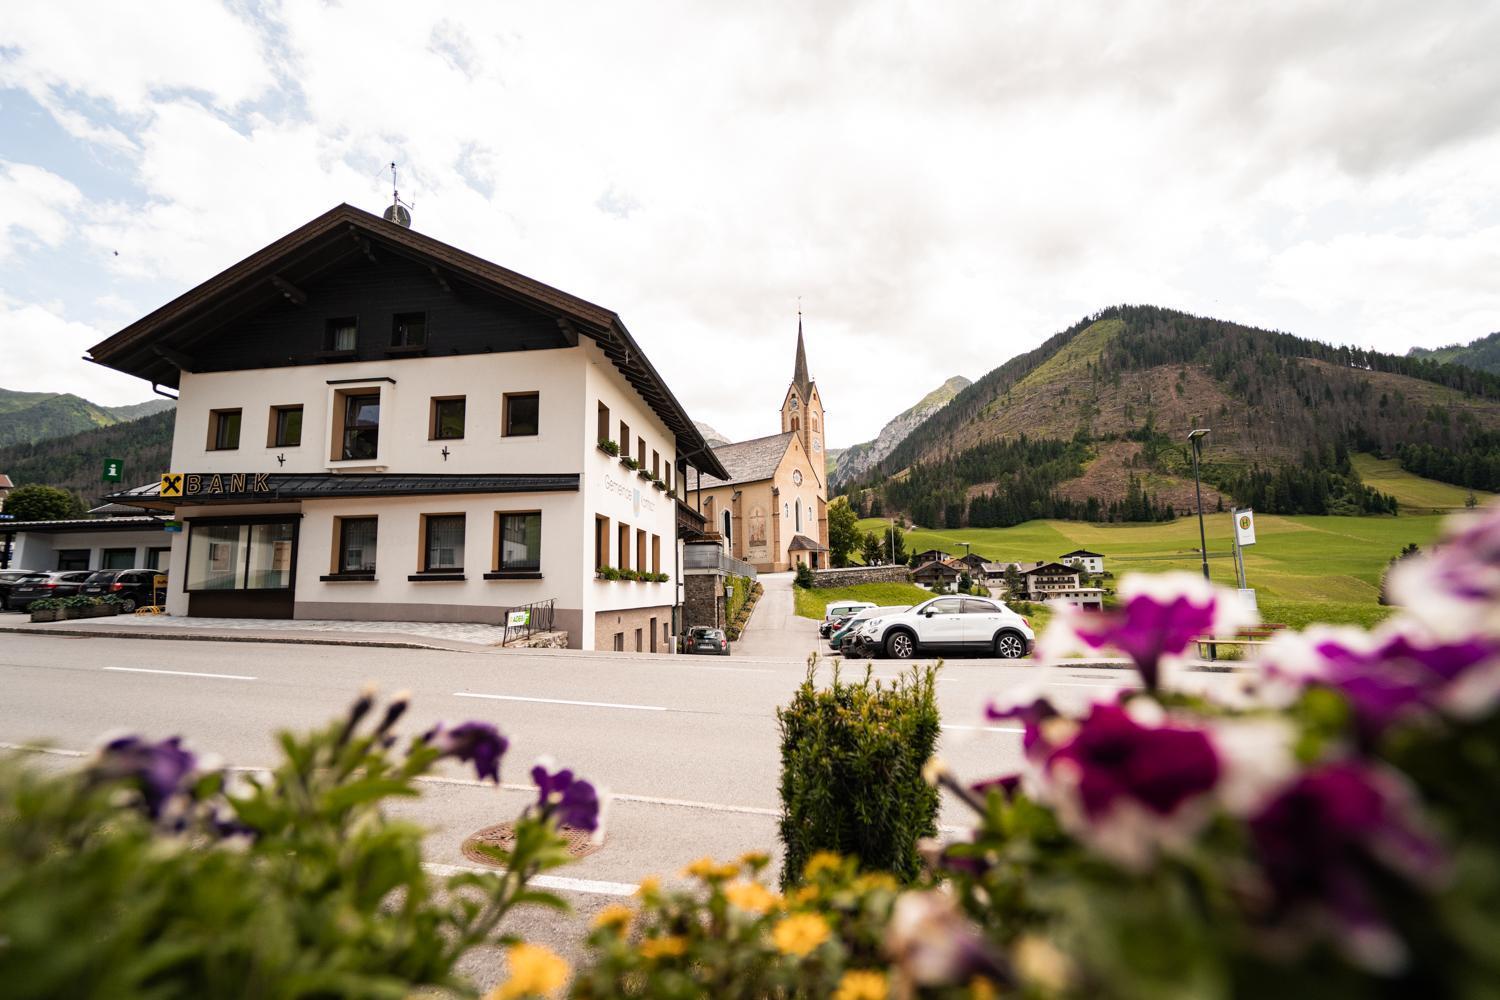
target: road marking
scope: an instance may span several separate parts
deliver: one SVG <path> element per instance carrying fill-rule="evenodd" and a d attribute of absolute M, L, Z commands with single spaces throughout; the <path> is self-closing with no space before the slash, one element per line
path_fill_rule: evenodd
<path fill-rule="evenodd" d="M 254 676 L 183 671 L 166 670 L 146 668 L 108 666 L 100 669 L 108 671 L 195 677 L 244 681 L 254 681 L 258 679 Z"/>
<path fill-rule="evenodd" d="M 1020 734 L 1025 732 L 1025 727 L 984 726 L 975 725 L 942 724 L 942 730 L 973 731 Z"/>
<path fill-rule="evenodd" d="M 609 798 L 613 801 L 666 806 L 711 811 L 777 817 L 781 815 L 780 810 L 771 808 L 716 803 L 623 793 L 610 793 Z M 496 787 L 490 783 L 481 780 L 427 775 L 415 778 L 419 782 L 486 788 Z M 536 786 L 531 784 L 501 783 L 498 787 L 503 790 L 536 793 Z"/>
<path fill-rule="evenodd" d="M 588 894 L 622 897 L 633 896 L 639 887 L 635 884 L 557 876 L 539 875 L 530 879 L 528 884 L 533 887 Z M 431 873 L 447 876 L 474 873 L 503 874 L 503 869 L 472 866 L 462 866 L 425 862 L 421 866 Z"/>
<path fill-rule="evenodd" d="M 88 756 L 87 752 L 48 747 L 37 745 L 19 744 L 0 742 L 0 750 L 9 750 L 78 758 Z"/>
<path fill-rule="evenodd" d="M 669 710 L 664 706 L 658 706 L 559 699 L 465 692 L 454 692 L 452 696 L 472 698 L 578 706 L 632 710 L 665 712 Z"/>
<path fill-rule="evenodd" d="M 1136 689 L 1139 685 L 1135 681 L 1123 679 L 1117 683 L 1099 683 L 1056 681 L 1044 681 L 1046 687 L 1059 686 L 1064 686 L 1117 689 L 1122 688 Z"/>

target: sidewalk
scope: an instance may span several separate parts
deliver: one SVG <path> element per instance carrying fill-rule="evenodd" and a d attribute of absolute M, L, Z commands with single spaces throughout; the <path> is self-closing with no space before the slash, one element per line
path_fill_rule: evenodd
<path fill-rule="evenodd" d="M 805 660 L 812 652 L 828 653 L 818 634 L 818 622 L 794 615 L 793 574 L 789 573 L 760 574 L 758 578 L 763 588 L 763 592 L 741 637 L 732 647 L 734 657 L 764 657 L 780 659 Z"/>

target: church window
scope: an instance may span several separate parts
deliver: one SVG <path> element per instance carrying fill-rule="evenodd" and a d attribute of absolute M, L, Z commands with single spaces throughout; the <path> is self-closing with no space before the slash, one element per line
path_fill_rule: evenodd
<path fill-rule="evenodd" d="M 816 413 L 810 413 L 810 425 L 812 430 L 817 431 L 819 428 L 819 421 Z"/>
<path fill-rule="evenodd" d="M 722 512 L 721 518 L 722 520 L 722 534 L 726 542 L 732 541 L 732 525 L 731 512 L 727 509 Z"/>
<path fill-rule="evenodd" d="M 795 516 L 795 530 L 800 532 L 802 528 L 802 506 L 800 501 L 794 506 Z"/>
<path fill-rule="evenodd" d="M 793 416 L 791 422 L 791 430 L 795 432 L 799 431 L 799 418 Z"/>

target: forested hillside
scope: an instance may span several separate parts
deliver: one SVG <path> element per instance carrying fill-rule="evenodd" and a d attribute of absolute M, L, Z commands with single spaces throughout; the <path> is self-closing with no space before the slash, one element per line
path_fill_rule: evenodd
<path fill-rule="evenodd" d="M 989 373 L 913 432 L 883 463 L 846 489 L 864 509 L 874 503 L 910 514 L 918 523 L 950 526 L 1012 524 L 1030 517 L 1082 517 L 1095 520 L 1150 520 L 1192 507 L 1194 497 L 1186 432 L 1193 427 L 1210 427 L 1203 468 L 1206 505 L 1242 503 L 1277 513 L 1394 513 L 1396 501 L 1362 485 L 1349 457 L 1359 451 L 1398 457 L 1422 475 L 1485 489 L 1494 470 L 1500 421 L 1500 376 L 1429 360 L 1328 345 L 1286 334 L 1149 306 L 1121 306 L 1090 317 Z M 1017 463 L 996 442 L 1023 443 L 1034 452 L 1045 443 L 1066 442 L 1067 467 L 1038 452 Z"/>
<path fill-rule="evenodd" d="M 117 407 L 102 406 L 72 394 L 24 392 L 0 389 L 0 447 L 18 443 L 40 441 L 132 420 L 171 408 L 173 404 L 165 398 Z"/>
<path fill-rule="evenodd" d="M 104 494 L 155 480 L 168 469 L 175 410 L 166 410 L 135 420 L 41 441 L 11 445 L 0 449 L 0 473 L 8 474 L 17 485 L 39 483 L 65 488 L 80 495 L 89 506 L 94 506 Z M 124 478 L 120 484 L 105 484 L 100 479 L 105 459 L 121 459 L 124 464 Z"/>
<path fill-rule="evenodd" d="M 1500 331 L 1475 340 L 1466 345 L 1454 345 L 1438 349 L 1412 348 L 1408 356 L 1448 364 L 1452 364 L 1500 375 Z"/>

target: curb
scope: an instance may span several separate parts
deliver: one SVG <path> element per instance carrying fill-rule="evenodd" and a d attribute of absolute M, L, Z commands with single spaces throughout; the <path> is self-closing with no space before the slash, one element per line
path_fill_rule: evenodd
<path fill-rule="evenodd" d="M 86 630 L 80 629 L 36 629 L 13 626 L 0 626 L 0 633 L 53 636 L 124 639 L 152 639 L 178 641 L 261 643 L 276 644 L 344 646 L 383 648 L 433 650 L 449 652 L 487 652 L 489 647 L 474 646 L 470 648 L 442 646 L 399 640 L 334 639 L 314 637 L 300 637 L 182 633 L 174 634 L 159 632 Z"/>

